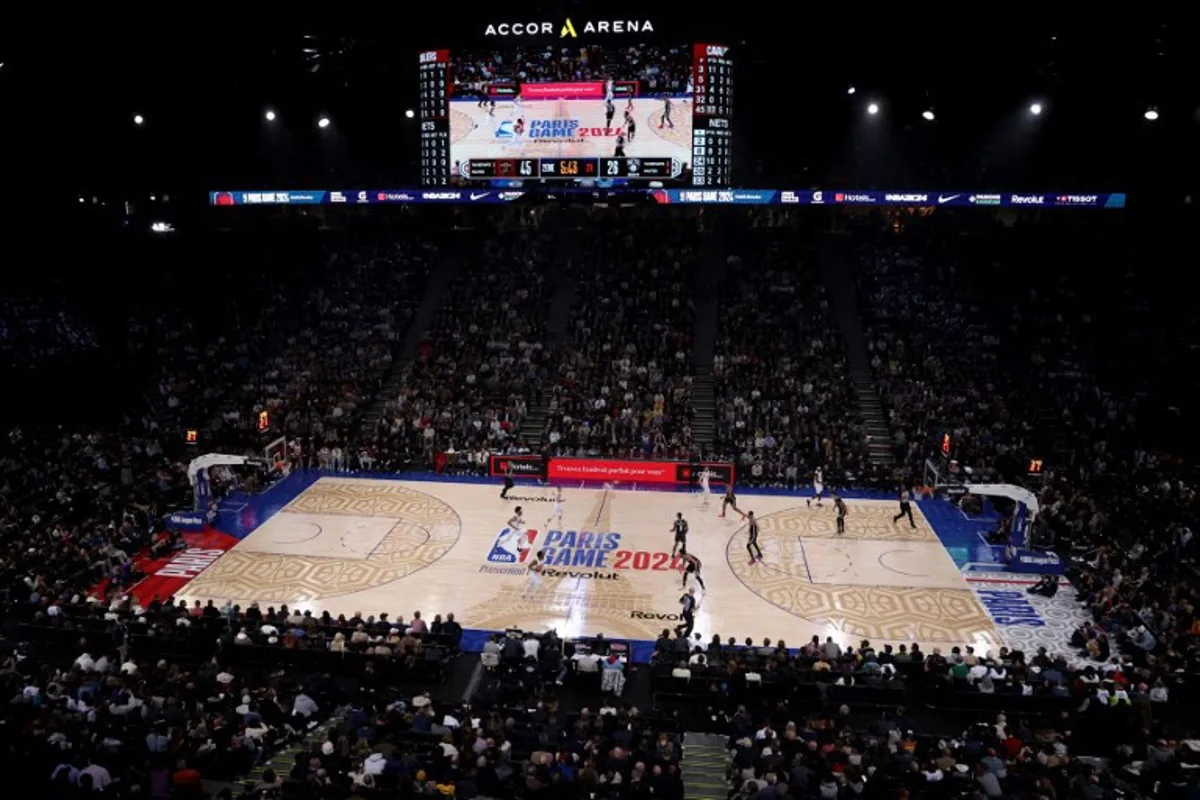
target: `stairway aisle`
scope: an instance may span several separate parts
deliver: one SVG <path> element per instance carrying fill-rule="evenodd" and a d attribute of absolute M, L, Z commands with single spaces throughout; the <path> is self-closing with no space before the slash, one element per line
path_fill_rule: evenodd
<path fill-rule="evenodd" d="M 372 431 L 381 417 L 384 406 L 388 400 L 398 395 L 404 372 L 404 368 L 415 355 L 419 344 L 433 324 L 437 314 L 444 301 L 447 288 L 459 275 L 463 262 L 476 254 L 481 243 L 474 231 L 459 230 L 454 232 L 449 244 L 441 253 L 425 291 L 421 306 L 414 315 L 405 336 L 400 342 L 399 349 L 393 356 L 391 368 L 363 417 L 362 430 Z"/>
<path fill-rule="evenodd" d="M 704 233 L 698 245 L 701 255 L 694 276 L 693 291 L 694 321 L 692 349 L 693 371 L 692 401 L 693 413 L 692 431 L 694 440 L 706 453 L 715 447 L 716 440 L 715 419 L 716 415 L 715 380 L 713 366 L 720 321 L 719 290 L 728 269 L 727 258 L 728 248 L 720 230 Z"/>
<path fill-rule="evenodd" d="M 683 735 L 680 769 L 685 796 L 689 800 L 727 800 L 729 790 L 728 771 L 730 756 L 725 744 L 726 738 L 719 735 L 686 731 Z"/>
<path fill-rule="evenodd" d="M 870 460 L 876 465 L 890 467 L 895 464 L 894 441 L 872 372 L 869 353 L 859 313 L 853 277 L 854 267 L 848 249 L 848 242 L 842 234 L 831 234 L 823 240 L 820 250 L 823 281 L 828 292 L 833 318 L 839 329 L 845 347 L 849 375 L 854 391 L 858 411 L 866 428 Z"/>
<path fill-rule="evenodd" d="M 548 312 L 545 347 L 552 353 L 569 342 L 578 282 L 575 268 L 567 265 L 577 265 L 581 256 L 579 230 L 580 223 L 574 208 L 549 208 L 542 224 L 553 231 L 552 256 L 551 262 L 555 265 Z M 546 385 L 528 387 L 526 415 L 521 426 L 521 438 L 530 449 L 537 451 L 541 449 L 549 407 L 551 379 L 547 379 Z"/>

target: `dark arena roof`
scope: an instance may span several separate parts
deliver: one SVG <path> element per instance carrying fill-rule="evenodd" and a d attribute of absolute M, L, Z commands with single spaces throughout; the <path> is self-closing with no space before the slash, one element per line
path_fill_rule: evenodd
<path fill-rule="evenodd" d="M 471 2 L 378 8 L 370 18 L 332 8 L 80 9 L 0 27 L 3 265 L 0 275 L 0 763 L 45 797 L 566 800 L 1176 800 L 1200 790 L 1200 545 L 1196 499 L 1200 314 L 1189 286 L 1200 172 L 1200 53 L 1192 25 L 1138 8 L 1070 14 L 1022 5 L 947 9 Z"/>

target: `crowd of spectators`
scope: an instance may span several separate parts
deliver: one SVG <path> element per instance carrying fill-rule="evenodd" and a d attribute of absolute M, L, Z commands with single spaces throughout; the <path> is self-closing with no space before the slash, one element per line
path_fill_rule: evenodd
<path fill-rule="evenodd" d="M 638 94 L 682 93 L 691 86 L 692 50 L 685 44 L 674 46 L 641 44 L 616 47 L 594 46 L 521 46 L 483 52 L 454 51 L 454 96 L 483 96 L 486 84 L 548 83 L 610 80 L 638 83 Z"/>
<path fill-rule="evenodd" d="M 21 371 L 36 367 L 44 367 L 96 351 L 100 346 L 99 336 L 90 323 L 73 311 L 67 304 L 30 292 L 0 293 L 0 371 Z"/>
<path fill-rule="evenodd" d="M 713 366 L 717 398 L 716 417 L 717 449 L 722 457 L 738 462 L 745 482 L 794 488 L 810 484 L 814 470 L 820 468 L 838 485 L 865 483 L 872 468 L 867 455 L 865 428 L 857 415 L 846 368 L 845 351 L 831 321 L 824 286 L 816 270 L 816 253 L 805 249 L 802 236 L 783 219 L 783 224 L 750 227 L 736 238 L 739 248 L 730 258 L 726 282 L 720 293 L 721 323 Z M 768 222 L 768 217 L 755 217 L 750 222 Z"/>
<path fill-rule="evenodd" d="M 894 241 L 866 238 L 860 243 L 856 266 L 865 336 L 881 399 L 890 417 L 897 461 L 921 475 L 923 459 L 939 448 L 943 434 L 950 433 L 957 465 L 980 481 L 996 477 L 1001 466 L 1011 469 L 1023 456 L 1034 418 L 1011 373 L 1012 364 L 1002 350 L 1004 340 L 980 305 L 981 275 L 986 268 L 960 243 L 912 234 Z"/>
<path fill-rule="evenodd" d="M 572 265 L 578 280 L 569 338 L 554 354 L 554 372 L 543 442 L 552 454 L 671 458 L 687 457 L 692 451 L 692 339 L 694 319 L 691 284 L 698 256 L 686 231 L 665 230 L 650 218 L 618 223 L 611 214 L 594 213 L 589 218 L 578 262 Z"/>
<path fill-rule="evenodd" d="M 376 432 L 373 455 L 380 464 L 411 462 L 431 465 L 440 452 L 485 449 L 502 452 L 516 448 L 531 397 L 544 377 L 546 368 L 545 335 L 549 288 L 548 245 L 535 229 L 510 229 L 503 237 L 487 238 L 462 266 L 460 275 L 446 289 L 445 300 L 430 330 L 426 333 L 414 360 L 405 366 L 399 396 L 388 399 Z"/>

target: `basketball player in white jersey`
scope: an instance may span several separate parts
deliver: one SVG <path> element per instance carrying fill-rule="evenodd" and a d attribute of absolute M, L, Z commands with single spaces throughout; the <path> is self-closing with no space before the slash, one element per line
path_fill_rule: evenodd
<path fill-rule="evenodd" d="M 545 552 L 542 550 L 536 553 L 534 557 L 530 561 L 527 568 L 527 582 L 521 596 L 524 598 L 532 592 L 536 591 L 541 585 L 542 581 L 542 577 L 545 570 Z"/>
<path fill-rule="evenodd" d="M 547 531 L 551 529 L 551 523 L 556 520 L 560 526 L 563 524 L 564 504 L 561 487 L 556 487 L 553 509 L 551 514 L 547 520 L 545 527 Z"/>
<path fill-rule="evenodd" d="M 526 535 L 525 526 L 525 521 L 522 515 L 523 510 L 521 506 L 517 506 L 513 515 L 508 522 L 508 526 L 510 533 L 507 542 L 511 542 L 515 540 L 515 544 L 518 557 L 531 547 Z"/>
<path fill-rule="evenodd" d="M 610 76 L 605 83 L 605 100 L 611 102 L 614 97 L 614 81 Z"/>
<path fill-rule="evenodd" d="M 810 507 L 814 500 L 816 503 L 817 507 L 822 507 L 822 499 L 824 487 L 823 482 L 823 474 L 822 469 L 818 467 L 813 474 L 813 487 L 814 493 L 813 497 L 807 502 Z"/>
<path fill-rule="evenodd" d="M 711 493 L 710 484 L 710 480 L 712 475 L 711 471 L 704 469 L 699 474 L 699 480 L 702 497 L 702 507 L 708 507 Z"/>

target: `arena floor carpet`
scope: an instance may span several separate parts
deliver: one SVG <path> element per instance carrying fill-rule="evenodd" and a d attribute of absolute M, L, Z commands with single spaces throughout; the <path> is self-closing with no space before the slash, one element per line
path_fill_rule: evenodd
<path fill-rule="evenodd" d="M 681 576 L 672 549 L 671 525 L 678 511 L 690 522 L 689 549 L 702 560 L 704 582 L 695 630 L 704 637 L 781 638 L 795 648 L 814 635 L 856 645 L 864 637 L 876 644 L 920 642 L 925 649 L 971 644 L 981 653 L 1005 645 L 1061 647 L 1078 621 L 1070 601 L 1026 597 L 1021 576 L 964 572 L 922 512 L 927 500 L 914 507 L 916 527 L 894 522 L 895 501 L 849 499 L 845 534 L 837 535 L 832 503 L 810 507 L 802 495 L 742 495 L 738 504 L 759 518 L 764 561 L 751 565 L 746 550 L 746 525 L 738 515 L 719 519 L 719 496 L 705 506 L 697 495 L 615 489 L 564 489 L 564 522 L 547 528 L 553 489 L 519 486 L 503 501 L 496 485 L 323 476 L 276 489 L 285 493 L 274 510 L 243 520 L 244 539 L 192 579 L 178 595 L 180 599 L 289 606 L 341 614 L 390 612 L 394 616 L 453 612 L 464 627 L 489 630 L 554 628 L 563 636 L 595 635 L 646 640 L 679 623 Z M 540 587 L 526 593 L 527 571 L 506 524 L 516 506 L 522 506 L 533 550 L 545 549 L 549 568 Z"/>

